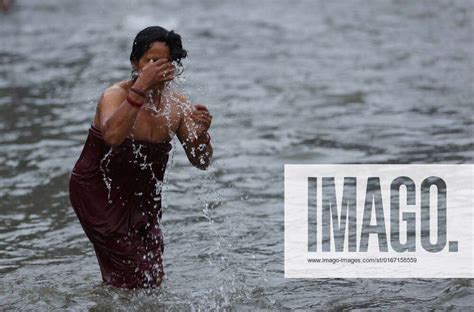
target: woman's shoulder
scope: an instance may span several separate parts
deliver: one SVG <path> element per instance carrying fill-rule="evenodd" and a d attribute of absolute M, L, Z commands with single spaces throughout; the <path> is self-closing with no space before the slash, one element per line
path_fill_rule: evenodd
<path fill-rule="evenodd" d="M 126 97 L 128 93 L 128 89 L 130 88 L 128 80 L 124 80 L 114 83 L 106 88 L 102 93 L 98 101 L 96 108 L 96 114 L 94 124 L 96 127 L 100 129 L 100 116 L 102 112 L 109 110 L 114 109 L 120 105 Z"/>
<path fill-rule="evenodd" d="M 189 112 L 191 107 L 190 104 L 189 98 L 182 92 L 175 90 L 174 90 L 170 92 L 170 97 L 172 100 L 172 104 L 174 108 L 173 111 L 175 111 L 179 117 L 180 118 L 181 118 L 187 113 L 185 112 Z"/>
<path fill-rule="evenodd" d="M 104 90 L 104 93 L 111 93 L 109 92 L 116 93 L 116 92 L 123 93 L 128 93 L 129 90 L 131 86 L 130 80 L 124 80 L 122 81 L 121 81 L 114 83 L 108 87 Z"/>
<path fill-rule="evenodd" d="M 177 102 L 184 102 L 188 101 L 188 97 L 184 94 L 184 92 L 177 90 L 171 90 L 170 93 L 171 97 Z"/>
<path fill-rule="evenodd" d="M 113 84 L 107 87 L 101 94 L 97 104 L 97 109 L 99 110 L 105 107 L 114 107 L 119 105 L 126 97 L 128 93 L 127 81 L 125 80 Z"/>
<path fill-rule="evenodd" d="M 171 98 L 173 103 L 177 108 L 182 109 L 188 106 L 189 106 L 189 100 L 187 96 L 182 92 L 181 92 L 174 90 L 170 92 L 170 98 Z"/>
<path fill-rule="evenodd" d="M 114 99 L 118 100 L 122 100 L 127 96 L 130 85 L 128 81 L 124 80 L 125 81 L 121 81 L 114 83 L 103 90 L 98 103 L 100 106 L 105 100 L 105 102 L 109 102 Z"/>

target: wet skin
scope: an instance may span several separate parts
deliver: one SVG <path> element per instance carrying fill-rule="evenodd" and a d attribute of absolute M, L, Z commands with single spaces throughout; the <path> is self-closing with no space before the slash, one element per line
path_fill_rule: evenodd
<path fill-rule="evenodd" d="M 135 82 L 127 80 L 116 83 L 104 91 L 98 103 L 94 120 L 94 126 L 100 129 L 107 144 L 111 146 L 118 146 L 125 138 L 132 138 L 153 143 L 168 142 L 176 134 L 184 149 L 189 160 L 193 166 L 203 170 L 208 167 L 214 151 L 210 143 L 206 145 L 207 137 L 206 133 L 211 124 L 212 117 L 206 106 L 200 104 L 190 105 L 186 97 L 179 93 L 165 88 L 166 83 L 174 79 L 175 69 L 170 60 L 170 50 L 164 42 L 154 42 L 149 49 L 137 63 L 132 64 L 133 68 L 138 71 L 139 77 Z M 130 91 L 131 87 L 143 91 L 151 91 L 151 98 L 146 99 L 134 92 Z M 145 103 L 141 108 L 130 105 L 126 99 L 128 95 L 134 102 Z"/>

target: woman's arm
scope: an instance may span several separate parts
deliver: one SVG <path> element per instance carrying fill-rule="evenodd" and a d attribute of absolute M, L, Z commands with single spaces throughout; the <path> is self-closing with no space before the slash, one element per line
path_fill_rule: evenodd
<path fill-rule="evenodd" d="M 142 104 L 145 99 L 136 93 L 117 87 L 111 87 L 104 92 L 99 101 L 98 110 L 100 125 L 103 137 L 107 144 L 113 146 L 119 145 L 129 134 L 134 124 L 140 108 L 129 103 L 127 97 L 137 104 Z M 138 78 L 132 87 L 143 92 L 148 91 L 159 83 L 162 83 L 174 79 L 174 66 L 166 59 L 161 59 L 157 61 L 151 61 L 145 65 L 141 71 Z"/>
<path fill-rule="evenodd" d="M 140 103 L 145 100 L 138 95 L 132 92 L 128 92 L 121 88 L 117 87 L 113 87 L 106 90 L 99 101 L 98 110 L 101 131 L 105 142 L 111 146 L 118 146 L 127 137 L 134 124 L 135 120 L 140 108 L 129 104 L 126 98 L 129 96 L 132 101 Z"/>
<path fill-rule="evenodd" d="M 194 112 L 184 112 L 177 133 L 178 138 L 182 145 L 191 164 L 196 167 L 202 170 L 206 170 L 210 164 L 213 153 L 213 149 L 210 140 L 207 139 L 211 138 L 207 132 L 210 126 L 212 118 L 204 105 L 196 105 Z"/>

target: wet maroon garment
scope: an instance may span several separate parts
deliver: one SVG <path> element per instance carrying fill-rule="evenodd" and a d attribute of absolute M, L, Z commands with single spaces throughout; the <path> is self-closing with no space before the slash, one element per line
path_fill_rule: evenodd
<path fill-rule="evenodd" d="M 171 145 L 170 143 L 152 143 L 127 139 L 113 149 L 105 143 L 99 130 L 92 125 L 81 154 L 72 171 L 69 183 L 70 201 L 87 236 L 94 246 L 104 282 L 117 287 L 132 288 L 160 286 L 163 274 L 162 254 L 164 249 L 163 238 L 159 223 L 161 216 L 161 187 Z"/>

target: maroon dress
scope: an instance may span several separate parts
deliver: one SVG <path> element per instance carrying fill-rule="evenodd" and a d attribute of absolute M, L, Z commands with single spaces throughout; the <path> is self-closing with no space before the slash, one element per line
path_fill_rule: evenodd
<path fill-rule="evenodd" d="M 105 143 L 99 130 L 92 125 L 81 154 L 71 174 L 69 183 L 70 201 L 88 238 L 93 244 L 101 271 L 103 281 L 116 287 L 131 288 L 150 287 L 159 286 L 164 275 L 162 257 L 164 249 L 163 238 L 159 223 L 161 219 L 161 187 L 171 147 L 171 143 L 153 143 L 127 139 L 113 149 Z"/>

